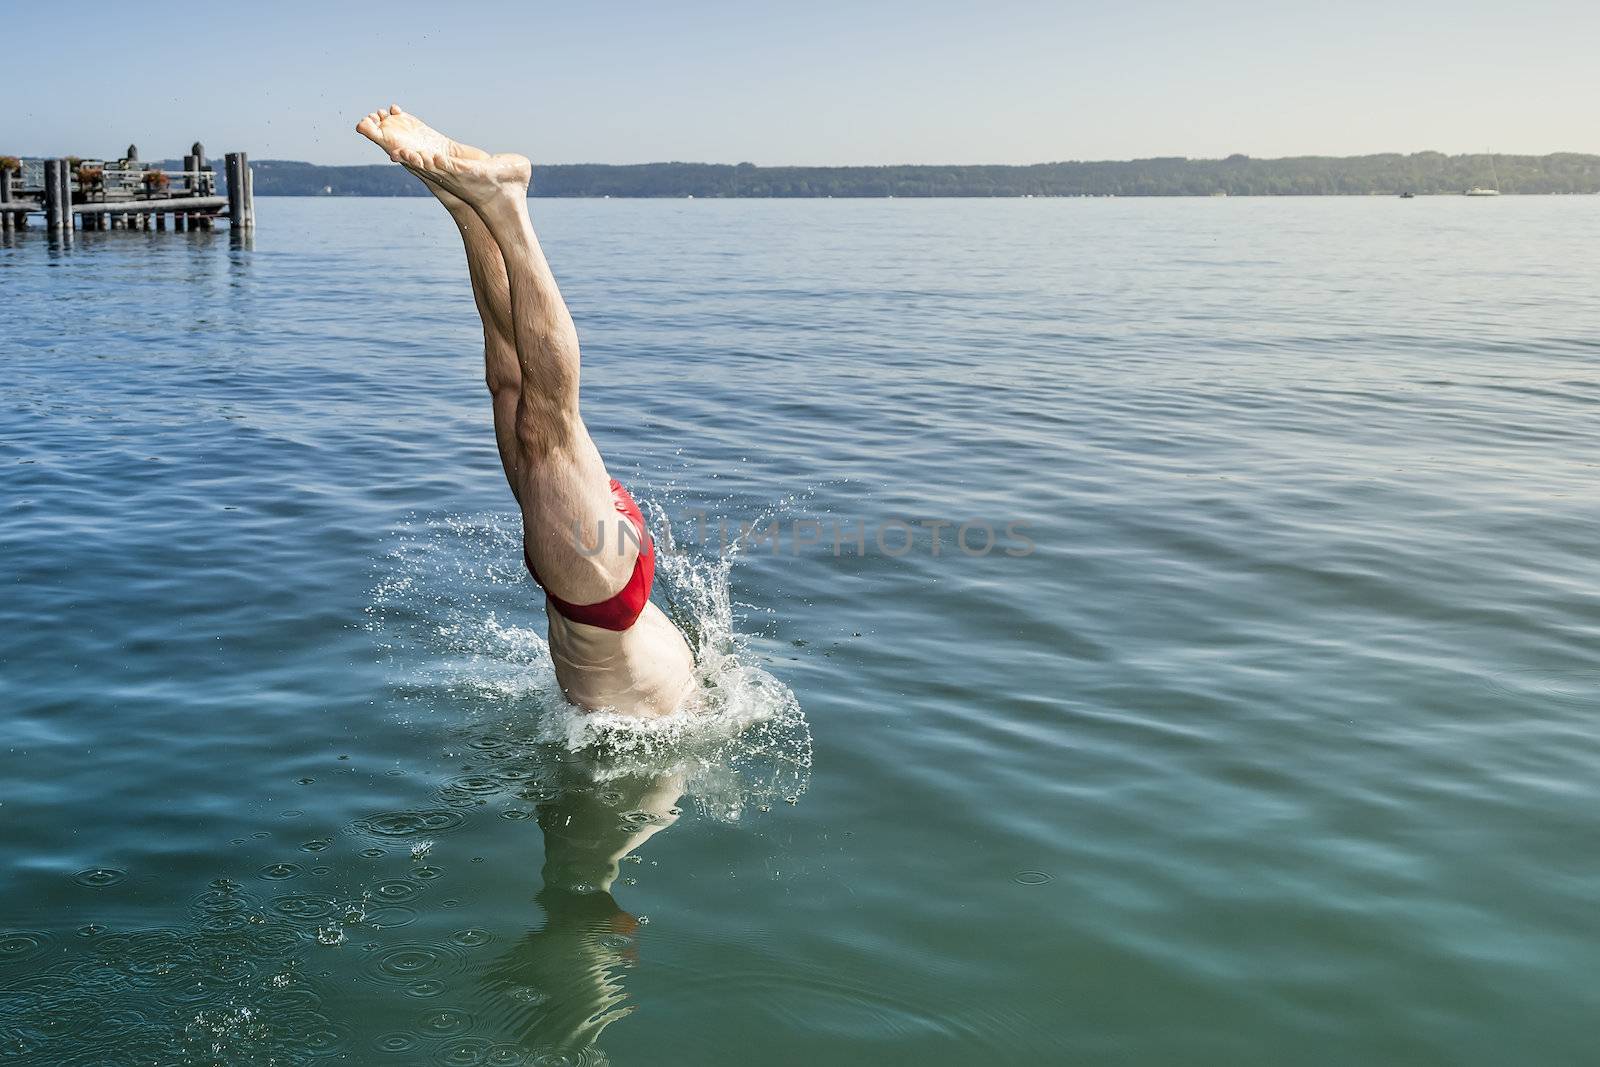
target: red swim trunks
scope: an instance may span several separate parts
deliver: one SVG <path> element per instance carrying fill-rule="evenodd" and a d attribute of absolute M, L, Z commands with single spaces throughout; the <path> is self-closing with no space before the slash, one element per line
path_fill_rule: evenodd
<path fill-rule="evenodd" d="M 626 489 L 615 479 L 611 479 L 610 486 L 615 508 L 636 530 L 641 548 L 629 580 L 616 594 L 598 603 L 579 605 L 562 600 L 546 590 L 547 600 L 561 615 L 571 621 L 619 632 L 630 628 L 647 605 L 652 586 L 655 566 L 653 544 L 638 506 Z M 535 582 L 542 585 L 525 547 L 525 564 Z M 623 535 L 620 529 L 615 532 L 619 538 Z"/>

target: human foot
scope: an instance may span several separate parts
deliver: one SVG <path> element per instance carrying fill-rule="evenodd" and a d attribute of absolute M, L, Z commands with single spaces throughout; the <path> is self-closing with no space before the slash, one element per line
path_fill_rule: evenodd
<path fill-rule="evenodd" d="M 357 131 L 387 151 L 391 159 L 400 163 L 415 174 L 450 207 L 448 195 L 470 204 L 484 205 L 497 194 L 506 193 L 525 198 L 532 167 L 524 156 L 508 154 L 492 156 L 480 149 L 453 141 L 395 105 L 366 115 L 357 126 Z"/>
<path fill-rule="evenodd" d="M 392 157 L 423 180 L 437 194 L 448 194 L 482 210 L 497 198 L 526 199 L 531 174 L 531 164 L 526 157 L 516 154 L 499 154 L 480 159 L 470 159 L 439 153 L 426 153 L 401 148 Z"/>
<path fill-rule="evenodd" d="M 489 153 L 475 147 L 459 143 L 434 130 L 415 116 L 403 112 L 398 105 L 392 105 L 387 109 L 381 109 L 367 115 L 357 125 L 356 130 L 383 148 L 397 161 L 396 152 L 408 150 L 427 155 L 443 155 L 449 157 L 480 160 L 489 158 Z"/>
<path fill-rule="evenodd" d="M 461 211 L 469 215 L 473 214 L 471 207 L 461 199 L 442 187 L 434 180 L 421 171 L 412 170 L 408 165 L 407 169 L 417 176 L 434 196 L 454 215 Z"/>

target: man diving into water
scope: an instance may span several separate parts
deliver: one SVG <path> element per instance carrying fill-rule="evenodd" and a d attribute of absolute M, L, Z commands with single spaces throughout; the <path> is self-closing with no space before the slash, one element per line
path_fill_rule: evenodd
<path fill-rule="evenodd" d="M 558 681 L 569 701 L 587 710 L 607 709 L 643 717 L 669 714 L 688 703 L 696 688 L 692 653 L 682 635 L 650 598 L 655 552 L 639 510 L 627 490 L 609 475 L 579 413 L 579 347 L 577 333 L 534 232 L 526 204 L 532 166 L 524 155 L 490 153 L 452 141 L 396 106 L 367 115 L 356 128 L 424 182 L 455 219 L 463 239 L 474 296 L 484 329 L 486 372 L 498 448 L 510 487 L 522 510 L 525 565 L 546 594 L 549 645 Z M 602 552 L 581 545 L 576 532 L 601 528 Z"/>

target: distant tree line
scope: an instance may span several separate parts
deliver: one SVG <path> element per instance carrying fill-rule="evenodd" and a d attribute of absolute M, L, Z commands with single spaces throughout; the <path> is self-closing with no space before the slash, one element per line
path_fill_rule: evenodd
<path fill-rule="evenodd" d="M 1347 157 L 1304 157 L 1257 159 L 1238 154 L 1220 160 L 1173 157 L 1101 162 L 1062 162 L 1020 166 L 767 167 L 673 162 L 630 165 L 571 164 L 534 167 L 533 195 L 549 197 L 918 197 L 1303 195 L 1420 194 L 1460 193 L 1471 187 L 1494 187 L 1505 193 L 1594 193 L 1600 190 L 1600 156 L 1569 153 L 1534 156 L 1422 153 Z M 398 166 L 322 166 L 299 162 L 265 160 L 253 162 L 257 195 L 427 196 L 423 186 Z"/>

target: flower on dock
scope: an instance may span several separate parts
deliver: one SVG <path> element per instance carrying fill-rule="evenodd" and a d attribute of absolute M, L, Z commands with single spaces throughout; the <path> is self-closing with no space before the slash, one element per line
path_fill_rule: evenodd
<path fill-rule="evenodd" d="M 147 190 L 156 191 L 164 189 L 169 185 L 169 178 L 167 174 L 158 170 L 146 170 L 142 176 L 142 180 Z"/>
<path fill-rule="evenodd" d="M 102 184 L 103 178 L 103 167 L 90 165 L 85 165 L 77 167 L 76 177 L 81 187 L 85 187 Z"/>
<path fill-rule="evenodd" d="M 0 171 L 7 171 L 20 173 L 21 169 L 21 159 L 15 156 L 0 155 Z"/>

